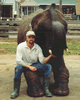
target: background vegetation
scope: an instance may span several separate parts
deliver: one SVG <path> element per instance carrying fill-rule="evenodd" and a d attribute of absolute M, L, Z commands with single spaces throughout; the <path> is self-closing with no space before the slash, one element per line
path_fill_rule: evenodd
<path fill-rule="evenodd" d="M 65 52 L 64 50 L 64 54 L 67 55 L 80 55 L 80 41 L 78 42 L 67 42 L 68 50 L 68 52 Z"/>
<path fill-rule="evenodd" d="M 16 54 L 17 43 L 15 42 L 6 42 L 2 44 L 0 44 L 0 54 L 4 54 L 2 53 L 7 54 L 5 53 L 12 54 Z M 78 42 L 67 42 L 68 48 L 68 52 L 65 52 L 64 50 L 64 55 L 80 55 L 80 41 Z"/>
<path fill-rule="evenodd" d="M 6 43 L 0 44 L 0 54 L 4 54 L 2 53 L 7 54 L 5 53 L 12 54 L 16 54 L 17 43 L 15 42 L 8 42 L 10 43 L 4 42 Z"/>

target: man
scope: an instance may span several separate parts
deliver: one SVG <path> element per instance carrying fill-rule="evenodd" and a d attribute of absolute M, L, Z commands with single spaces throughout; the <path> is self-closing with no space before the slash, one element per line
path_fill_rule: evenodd
<path fill-rule="evenodd" d="M 21 80 L 21 75 L 25 68 L 28 69 L 30 69 L 32 71 L 44 71 L 44 78 L 45 76 L 44 81 L 44 91 L 46 96 L 52 96 L 52 95 L 48 89 L 49 81 L 51 75 L 51 71 L 52 67 L 50 64 L 46 64 L 49 60 L 51 57 L 56 57 L 53 55 L 52 54 L 45 58 L 43 55 L 42 50 L 39 45 L 35 43 L 35 38 L 36 36 L 34 32 L 32 31 L 28 31 L 26 34 L 26 41 L 19 44 L 17 47 L 16 59 L 17 65 L 15 69 L 14 84 L 14 91 L 11 95 L 11 97 L 12 99 L 17 97 L 19 93 L 20 84 Z"/>

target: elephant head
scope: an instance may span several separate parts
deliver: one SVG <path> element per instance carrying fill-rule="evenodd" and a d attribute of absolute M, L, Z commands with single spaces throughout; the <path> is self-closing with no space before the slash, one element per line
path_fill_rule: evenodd
<path fill-rule="evenodd" d="M 33 18 L 31 23 L 33 31 L 34 30 L 36 34 L 36 41 L 43 49 L 44 54 L 46 55 L 45 51 L 46 52 L 47 51 L 50 51 L 46 53 L 49 54 L 48 53 L 50 52 L 54 55 L 56 56 L 63 55 L 63 52 L 66 47 L 67 49 L 66 41 L 67 25 L 67 24 L 62 13 L 59 11 L 55 9 L 55 4 L 52 4 L 48 10 L 46 10 L 39 14 L 34 17 Z"/>

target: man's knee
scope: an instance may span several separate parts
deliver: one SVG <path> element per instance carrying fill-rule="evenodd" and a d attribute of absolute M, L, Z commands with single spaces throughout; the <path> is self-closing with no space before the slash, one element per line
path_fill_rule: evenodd
<path fill-rule="evenodd" d="M 50 64 L 46 64 L 47 69 L 50 71 L 52 70 L 52 66 Z"/>
<path fill-rule="evenodd" d="M 49 64 L 45 64 L 45 70 L 44 77 L 46 78 L 50 78 L 51 74 L 52 66 Z"/>
<path fill-rule="evenodd" d="M 16 72 L 21 71 L 23 70 L 23 66 L 21 65 L 17 65 L 15 68 L 15 70 Z"/>

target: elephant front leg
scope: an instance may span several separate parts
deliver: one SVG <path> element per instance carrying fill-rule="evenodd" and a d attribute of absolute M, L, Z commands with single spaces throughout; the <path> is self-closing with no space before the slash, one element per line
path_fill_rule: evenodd
<path fill-rule="evenodd" d="M 58 95 L 65 96 L 69 94 L 68 81 L 69 83 L 69 72 L 65 65 L 64 61 L 63 56 L 59 56 L 61 57 L 56 57 L 53 59 L 51 59 L 51 62 L 49 63 L 51 63 L 53 67 L 53 71 L 55 83 L 52 85 L 51 84 L 50 90 L 53 94 Z"/>
<path fill-rule="evenodd" d="M 25 78 L 27 82 L 28 85 L 27 90 L 27 94 L 32 97 L 40 97 L 44 95 L 44 90 L 42 88 L 39 78 L 37 73 L 29 70 L 28 70 L 24 72 Z"/>
<path fill-rule="evenodd" d="M 66 67 L 64 68 L 60 68 L 60 73 L 58 79 L 59 80 L 55 79 L 58 81 L 55 81 L 55 86 L 56 86 L 53 90 L 53 94 L 61 96 L 67 96 L 69 93 L 68 82 L 69 82 L 68 78 L 69 80 L 69 73 Z"/>

